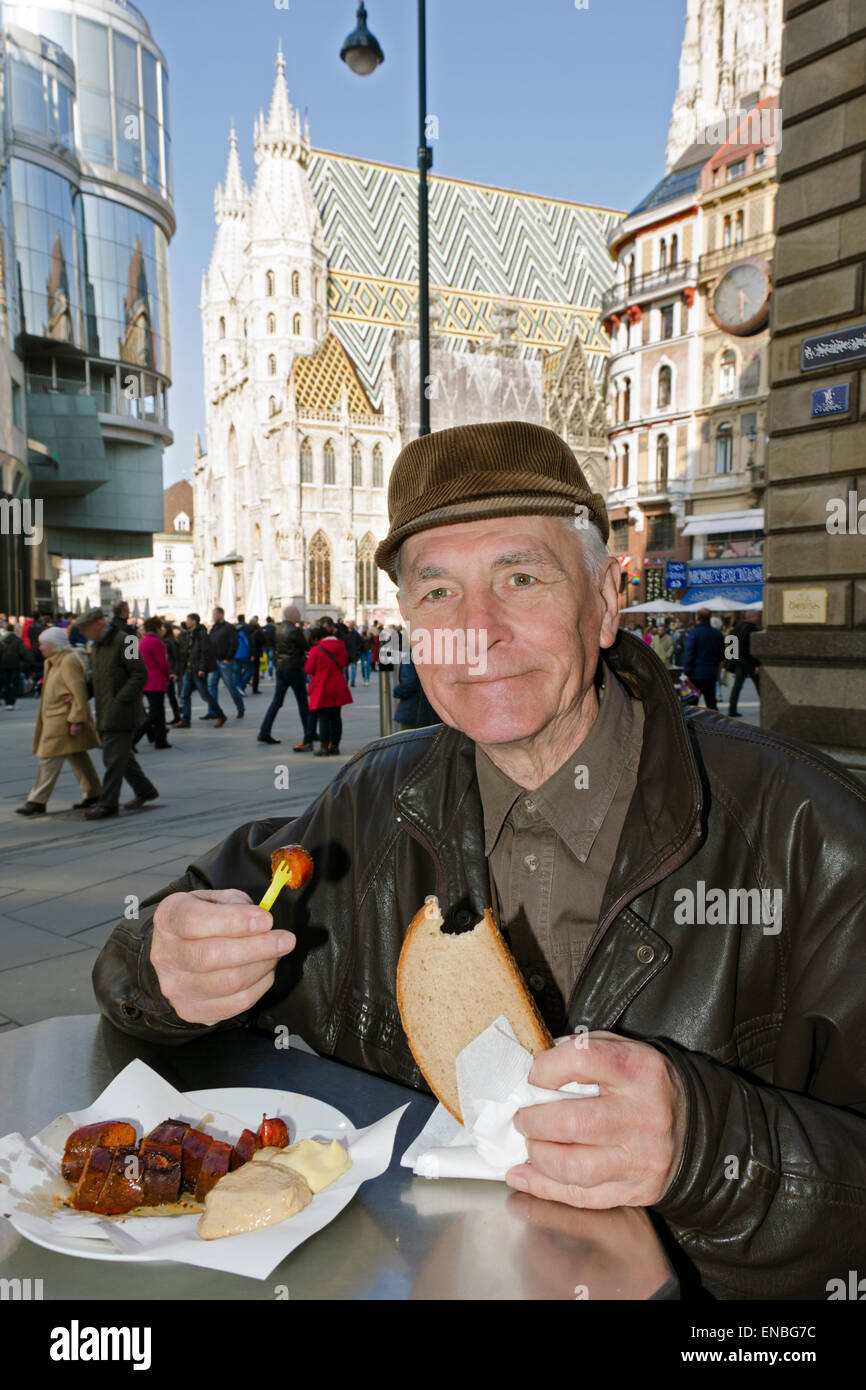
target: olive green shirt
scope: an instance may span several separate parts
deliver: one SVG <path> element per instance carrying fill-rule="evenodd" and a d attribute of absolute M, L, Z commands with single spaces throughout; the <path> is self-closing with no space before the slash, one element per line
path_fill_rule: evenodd
<path fill-rule="evenodd" d="M 475 757 L 483 814 L 493 910 L 554 1037 L 566 1030 L 566 1010 L 570 993 L 599 920 L 600 910 L 625 818 L 636 784 L 644 726 L 643 705 L 607 670 L 599 693 L 599 712 L 583 743 L 547 781 L 531 792 L 514 783 L 476 743 Z"/>

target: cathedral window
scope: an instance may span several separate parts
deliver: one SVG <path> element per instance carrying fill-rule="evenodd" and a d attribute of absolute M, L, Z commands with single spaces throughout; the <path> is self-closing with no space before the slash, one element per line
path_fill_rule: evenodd
<path fill-rule="evenodd" d="M 331 548 L 324 532 L 318 531 L 311 540 L 308 555 L 308 587 L 307 602 L 317 605 L 330 605 L 331 561 Z"/>
<path fill-rule="evenodd" d="M 300 336 L 301 332 L 301 318 L 300 314 L 295 314 L 293 318 L 293 334 L 296 336 Z"/>
<path fill-rule="evenodd" d="M 269 314 L 267 320 L 267 332 L 271 335 L 275 334 L 276 330 L 276 320 L 274 314 Z"/>
<path fill-rule="evenodd" d="M 226 335 L 226 321 L 224 316 L 220 316 L 219 321 L 219 338 L 224 339 Z"/>
<path fill-rule="evenodd" d="M 225 375 L 227 370 L 227 359 L 225 355 L 221 355 L 220 360 L 220 370 L 222 375 Z"/>
<path fill-rule="evenodd" d="M 270 354 L 268 358 L 268 372 L 269 376 L 276 376 L 277 371 L 276 358 L 275 354 Z"/>
<path fill-rule="evenodd" d="M 278 407 L 276 398 L 272 395 L 269 399 L 269 407 L 268 412 L 270 417 L 274 417 L 277 412 Z"/>
<path fill-rule="evenodd" d="M 267 270 L 265 278 L 265 293 L 267 297 L 273 297 L 275 290 L 275 279 L 273 270 Z"/>
<path fill-rule="evenodd" d="M 376 547 L 376 540 L 369 531 L 363 539 L 359 547 L 356 565 L 356 602 L 359 607 L 378 604 L 378 570 L 374 558 Z"/>
<path fill-rule="evenodd" d="M 313 481 L 313 457 L 311 445 L 309 439 L 305 438 L 302 442 L 300 452 L 300 482 L 311 484 Z"/>
<path fill-rule="evenodd" d="M 662 409 L 670 406 L 671 402 L 672 376 L 672 370 L 670 366 L 666 365 L 662 365 L 659 370 L 658 377 L 657 404 L 657 409 Z"/>
<path fill-rule="evenodd" d="M 384 486 L 383 477 L 383 455 L 381 445 L 377 443 L 374 447 L 372 461 L 372 484 L 374 488 L 381 488 Z"/>
<path fill-rule="evenodd" d="M 356 441 L 353 441 L 351 456 L 352 476 L 352 487 L 359 487 L 363 486 L 362 457 L 360 444 Z"/>
<path fill-rule="evenodd" d="M 333 443 L 330 439 L 325 443 L 323 458 L 323 481 L 325 485 L 334 485 L 336 480 L 335 477 L 335 456 Z"/>
<path fill-rule="evenodd" d="M 298 271 L 294 270 L 292 273 L 291 282 L 291 290 L 292 296 L 297 297 L 300 295 L 300 276 Z"/>

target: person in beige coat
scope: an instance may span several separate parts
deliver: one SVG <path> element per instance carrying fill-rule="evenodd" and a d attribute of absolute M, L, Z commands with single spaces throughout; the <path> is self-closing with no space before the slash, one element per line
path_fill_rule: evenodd
<path fill-rule="evenodd" d="M 30 816 L 44 814 L 64 761 L 68 760 L 82 789 L 83 800 L 75 806 L 86 807 L 97 804 L 101 789 L 100 779 L 87 750 L 101 746 L 89 704 L 85 667 L 77 650 L 70 646 L 66 629 L 51 627 L 39 634 L 39 647 L 45 663 L 39 711 L 34 732 L 32 751 L 39 759 L 37 778 L 24 806 L 17 808 L 17 814 Z"/>

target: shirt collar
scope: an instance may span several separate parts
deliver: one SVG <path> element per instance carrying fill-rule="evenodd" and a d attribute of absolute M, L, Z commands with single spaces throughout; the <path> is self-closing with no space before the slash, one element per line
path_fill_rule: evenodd
<path fill-rule="evenodd" d="M 519 797 L 529 800 L 582 863 L 588 858 L 626 767 L 637 769 L 642 741 L 642 710 L 612 673 L 606 670 L 604 683 L 599 692 L 599 713 L 584 741 L 558 770 L 534 792 L 522 788 L 501 771 L 476 743 L 475 762 L 484 819 L 485 855 L 491 854 L 505 821 Z"/>

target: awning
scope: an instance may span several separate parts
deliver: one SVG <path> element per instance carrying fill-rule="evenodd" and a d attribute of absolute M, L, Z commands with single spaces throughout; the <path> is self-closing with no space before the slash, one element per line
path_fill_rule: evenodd
<path fill-rule="evenodd" d="M 710 514 L 703 516 L 690 516 L 681 532 L 684 537 L 752 531 L 764 532 L 764 512 L 762 508 L 747 511 L 735 512 L 724 514 Z"/>

